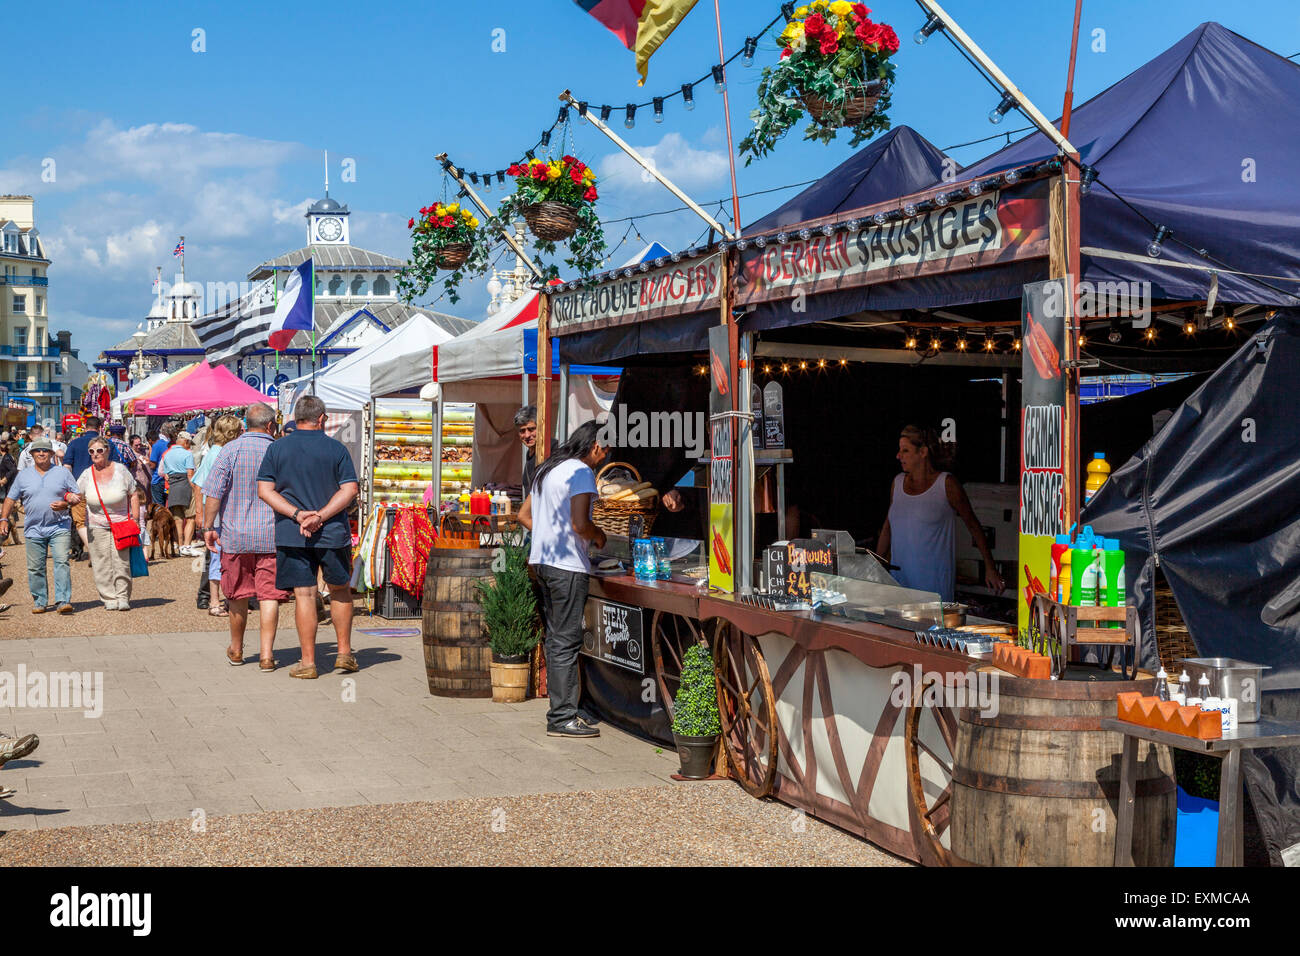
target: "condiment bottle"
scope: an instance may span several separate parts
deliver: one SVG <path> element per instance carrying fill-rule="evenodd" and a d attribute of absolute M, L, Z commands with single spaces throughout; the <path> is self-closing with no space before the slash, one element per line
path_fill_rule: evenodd
<path fill-rule="evenodd" d="M 1198 703 L 1202 703 L 1211 699 L 1212 695 L 1210 688 L 1210 683 L 1207 675 L 1202 673 L 1198 682 L 1197 695 L 1198 693 Z"/>
<path fill-rule="evenodd" d="M 1157 698 L 1162 701 L 1170 701 L 1170 696 L 1167 673 L 1161 665 L 1156 678 L 1157 680 L 1156 694 Z"/>
<path fill-rule="evenodd" d="M 1191 681 L 1190 677 L 1184 669 L 1179 678 L 1178 704 L 1185 705 L 1188 703 L 1188 698 L 1190 691 Z"/>

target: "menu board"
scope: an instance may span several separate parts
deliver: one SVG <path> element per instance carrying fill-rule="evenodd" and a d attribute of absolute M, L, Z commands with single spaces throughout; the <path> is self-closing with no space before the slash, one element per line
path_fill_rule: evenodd
<path fill-rule="evenodd" d="M 765 550 L 765 568 L 769 594 L 794 601 L 810 602 L 812 595 L 812 574 L 819 573 L 834 575 L 837 571 L 837 562 L 834 548 L 827 542 L 811 539 L 793 539 L 787 542 L 778 542 Z"/>

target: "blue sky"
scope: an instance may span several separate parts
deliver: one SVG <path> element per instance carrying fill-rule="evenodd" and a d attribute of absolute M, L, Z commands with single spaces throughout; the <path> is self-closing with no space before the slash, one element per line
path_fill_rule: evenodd
<path fill-rule="evenodd" d="M 5 13 L 6 35 L 22 38 L 21 55 L 10 47 L 5 92 L 20 107 L 0 124 L 0 191 L 35 194 L 38 224 L 51 256 L 50 330 L 71 329 L 85 359 L 129 335 L 151 306 L 154 266 L 173 272 L 176 236 L 187 236 L 187 278 L 201 282 L 242 280 L 257 262 L 305 244 L 304 206 L 322 192 L 323 151 L 330 150 L 331 195 L 351 206 L 353 244 L 402 257 L 409 251 L 405 222 L 440 191 L 439 151 L 477 172 L 502 168 L 519 156 L 555 118 L 561 89 L 596 103 L 640 102 L 696 79 L 718 60 L 712 3 L 703 0 L 651 62 L 648 84 L 638 89 L 633 55 L 570 0 L 478 4 L 400 0 L 371 4 L 322 0 L 311 3 L 53 3 L 10 4 Z M 1084 5 L 1075 102 L 1094 95 L 1211 18 L 1285 56 L 1300 51 L 1300 10 L 1284 0 L 1149 2 L 1089 0 Z M 993 134 L 985 115 L 998 98 L 945 41 L 916 46 L 909 37 L 925 17 L 911 0 L 870 4 L 874 18 L 892 24 L 903 40 L 891 115 L 943 148 Z M 1060 113 L 1073 8 L 1072 0 L 949 0 L 945 7 L 1049 117 Z M 647 149 L 673 179 L 701 203 L 730 195 L 721 100 L 708 81 L 697 89 L 693 113 L 670 99 L 662 126 L 640 115 L 632 132 L 614 125 L 634 146 Z M 602 173 L 600 214 L 607 220 L 636 215 L 639 234 L 675 249 L 696 242 L 704 226 L 690 214 L 648 215 L 680 204 L 661 187 L 638 174 L 593 128 L 574 123 L 575 152 Z M 847 136 L 826 147 L 791 135 L 773 156 L 737 170 L 742 194 L 814 179 L 848 157 Z M 735 141 L 748 130 L 761 64 L 776 59 L 775 43 L 768 39 L 750 70 L 735 63 L 728 73 Z M 728 56 L 778 11 L 779 3 L 723 0 L 720 8 Z M 455 307 L 442 299 L 435 308 L 478 319 L 488 298 L 476 279 Z M 790 189 L 742 200 L 742 220 L 754 220 L 793 194 Z M 993 142 L 952 151 L 967 164 L 1000 144 Z M 613 257 L 620 262 L 641 248 L 634 233 Z M 341 182 L 342 163 L 355 160 L 356 182 Z M 504 30 L 505 52 L 493 52 L 493 30 Z M 628 226 L 610 226 L 610 246 L 617 246 Z M 194 52 L 193 30 L 203 29 L 206 52 Z M 41 179 L 46 158 L 55 160 L 53 183 Z M 1014 114 L 1002 127 L 1024 125 Z"/>

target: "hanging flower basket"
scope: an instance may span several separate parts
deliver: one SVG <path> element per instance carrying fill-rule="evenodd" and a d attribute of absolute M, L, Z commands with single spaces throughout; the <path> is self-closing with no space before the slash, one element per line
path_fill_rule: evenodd
<path fill-rule="evenodd" d="M 570 255 L 564 259 L 566 265 L 584 278 L 590 276 L 602 263 L 605 250 L 604 233 L 594 207 L 598 197 L 595 171 L 570 154 L 557 159 L 545 160 L 535 158 L 510 166 L 507 173 L 515 179 L 515 191 L 500 203 L 497 217 L 506 222 L 520 215 L 536 239 L 536 250 L 548 254 L 555 252 L 555 242 L 566 242 Z M 558 268 L 548 264 L 543 270 L 547 278 L 559 278 Z"/>
<path fill-rule="evenodd" d="M 844 93 L 843 102 L 837 103 L 832 99 L 809 92 L 802 95 L 802 101 L 809 115 L 815 122 L 828 127 L 855 127 L 874 114 L 885 88 L 884 82 L 874 81 L 866 84 L 842 87 Z"/>
<path fill-rule="evenodd" d="M 580 225 L 579 212 L 578 207 L 555 201 L 549 201 L 522 206 L 522 214 L 530 230 L 537 238 L 547 241 L 563 241 L 575 234 Z"/>
<path fill-rule="evenodd" d="M 781 56 L 777 65 L 764 68 L 758 89 L 758 106 L 751 114 L 755 126 L 738 147 L 747 164 L 770 153 L 805 114 L 811 121 L 804 130 L 805 138 L 829 143 L 841 128 L 853 130 L 852 147 L 889 128 L 888 110 L 895 68 L 891 58 L 899 49 L 899 40 L 890 25 L 870 21 L 870 11 L 863 3 L 817 0 L 809 5 L 797 7 L 780 36 Z"/>
<path fill-rule="evenodd" d="M 398 274 L 398 290 L 407 301 L 424 294 L 437 279 L 439 272 L 451 271 L 451 275 L 444 278 L 444 286 L 452 302 L 458 301 L 457 289 L 466 272 L 476 274 L 486 271 L 488 250 L 477 218 L 471 210 L 455 203 L 438 202 L 421 209 L 419 217 L 408 220 L 412 238 L 412 253 L 407 267 Z"/>
<path fill-rule="evenodd" d="M 436 256 L 436 263 L 439 268 L 446 270 L 453 270 L 458 268 L 466 262 L 472 249 L 472 243 L 468 242 L 450 243 L 442 247 L 441 251 Z"/>

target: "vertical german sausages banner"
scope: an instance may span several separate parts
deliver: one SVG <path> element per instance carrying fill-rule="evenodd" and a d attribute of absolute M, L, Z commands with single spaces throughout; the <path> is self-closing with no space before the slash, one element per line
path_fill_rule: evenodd
<path fill-rule="evenodd" d="M 1066 382 L 1061 366 L 1065 334 L 1066 280 L 1052 280 L 1024 285 L 1022 295 L 1022 379 L 1019 518 L 1018 623 L 1022 635 L 1029 631 L 1029 605 L 1035 592 L 1046 590 L 1050 575 L 1051 548 L 1057 535 L 1065 533 L 1065 451 L 1064 442 Z"/>
<path fill-rule="evenodd" d="M 731 411 L 735 384 L 730 375 L 728 328 L 720 325 L 709 328 L 710 425 L 709 527 L 708 532 L 710 586 L 728 593 L 734 592 L 734 570 L 732 552 L 735 509 L 734 491 L 735 463 L 734 418 L 722 414 Z"/>

